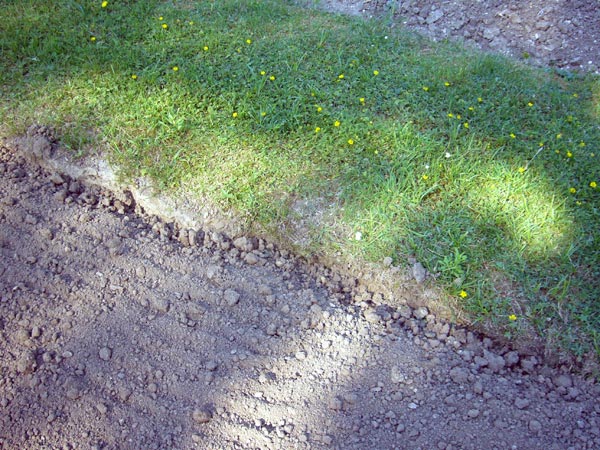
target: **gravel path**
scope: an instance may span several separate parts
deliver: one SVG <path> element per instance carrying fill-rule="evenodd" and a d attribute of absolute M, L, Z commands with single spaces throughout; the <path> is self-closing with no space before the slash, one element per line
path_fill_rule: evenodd
<path fill-rule="evenodd" d="M 392 14 L 393 19 L 409 28 L 436 40 L 451 39 L 488 51 L 500 53 L 541 66 L 550 66 L 570 71 L 581 71 L 600 74 L 600 0 L 533 0 L 527 1 L 507 0 L 324 0 L 319 5 L 332 11 L 365 16 Z"/>
<path fill-rule="evenodd" d="M 0 449 L 534 449 L 600 449 L 600 387 L 575 376 L 544 367 L 535 356 L 523 355 L 456 327 L 437 321 L 425 308 L 389 307 L 381 296 L 369 292 L 357 280 L 343 280 L 326 269 L 306 263 L 260 239 L 182 228 L 145 215 L 142 207 L 98 187 L 91 186 L 28 163 L 17 151 L 3 146 L 0 153 Z M 29 148 L 34 151 L 53 145 L 43 134 L 31 136 Z"/>

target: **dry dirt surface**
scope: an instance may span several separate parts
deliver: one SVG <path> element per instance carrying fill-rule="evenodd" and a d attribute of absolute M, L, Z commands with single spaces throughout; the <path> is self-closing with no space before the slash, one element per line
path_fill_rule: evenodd
<path fill-rule="evenodd" d="M 600 0 L 532 0 L 528 1 L 510 0 L 359 0 L 322 0 L 319 5 L 331 11 L 366 16 L 389 14 L 398 22 L 409 28 L 436 40 L 449 39 L 466 43 L 484 50 L 505 54 L 537 65 L 550 66 L 570 71 L 600 73 Z"/>
<path fill-rule="evenodd" d="M 343 279 L 322 267 L 308 264 L 261 239 L 188 229 L 147 216 L 135 202 L 30 163 L 15 149 L 0 145 L 0 449 L 534 449 L 600 449 L 600 386 L 572 374 L 543 366 L 539 358 L 502 347 L 463 329 L 439 321 L 425 308 L 391 307 L 387 298 L 368 292 L 358 280 Z M 54 146 L 44 128 L 32 128 L 25 146 L 33 151 Z"/>

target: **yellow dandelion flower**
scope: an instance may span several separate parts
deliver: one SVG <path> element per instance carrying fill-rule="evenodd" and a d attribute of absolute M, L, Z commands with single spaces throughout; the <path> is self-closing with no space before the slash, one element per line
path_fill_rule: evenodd
<path fill-rule="evenodd" d="M 341 125 L 340 121 L 335 120 L 337 121 L 334 122 L 334 126 L 337 127 L 339 127 Z"/>
<path fill-rule="evenodd" d="M 508 319 L 511 321 L 515 321 L 517 320 L 517 316 L 514 314 L 512 314 L 508 316 Z"/>
<path fill-rule="evenodd" d="M 352 139 L 350 139 L 347 141 L 349 145 L 353 145 L 354 144 L 354 140 Z"/>
<path fill-rule="evenodd" d="M 131 77 L 133 80 L 137 80 L 138 76 L 136 74 L 132 74 Z"/>
<path fill-rule="evenodd" d="M 265 112 L 261 112 L 261 116 L 264 117 L 265 117 L 267 113 Z"/>
<path fill-rule="evenodd" d="M 209 49 L 209 47 L 208 46 L 204 46 L 203 49 L 204 51 L 208 51 Z"/>
<path fill-rule="evenodd" d="M 562 133 L 559 133 L 556 135 L 556 139 L 561 139 L 562 137 Z"/>
<path fill-rule="evenodd" d="M 359 97 L 359 102 L 362 104 L 366 103 L 365 102 L 365 98 L 361 97 L 360 99 Z"/>
<path fill-rule="evenodd" d="M 233 118 L 237 118 L 238 117 L 238 113 L 237 112 L 233 112 L 232 115 Z"/>
<path fill-rule="evenodd" d="M 265 76 L 266 74 L 267 73 L 263 70 L 264 71 L 260 71 L 260 74 L 261 76 Z"/>
<path fill-rule="evenodd" d="M 163 21 L 164 19 L 163 15 L 162 17 L 161 15 L 158 19 L 159 21 Z"/>
<path fill-rule="evenodd" d="M 423 180 L 425 181 L 429 179 L 429 176 L 427 174 L 423 174 L 422 177 Z"/>
<path fill-rule="evenodd" d="M 468 130 L 469 126 L 469 124 L 470 123 L 466 122 L 463 124 L 464 128 L 467 128 Z"/>
<path fill-rule="evenodd" d="M 162 26 L 163 29 L 168 29 L 168 25 L 165 23 L 163 23 Z"/>
<path fill-rule="evenodd" d="M 321 128 L 320 127 L 316 127 L 315 129 L 315 133 L 319 133 L 321 130 Z"/>
<path fill-rule="evenodd" d="M 454 116 L 454 114 L 453 113 L 449 113 L 446 115 L 450 118 L 453 118 Z"/>
<path fill-rule="evenodd" d="M 379 75 L 379 71 L 378 70 L 374 70 L 373 73 L 374 76 L 378 76 Z"/>
<path fill-rule="evenodd" d="M 175 66 L 171 69 L 175 72 L 177 72 L 179 70 L 178 66 Z"/>
<path fill-rule="evenodd" d="M 322 112 L 323 108 L 320 106 L 317 107 L 317 112 Z"/>
<path fill-rule="evenodd" d="M 189 25 L 194 25 L 194 21 L 189 21 Z"/>
<path fill-rule="evenodd" d="M 524 167 L 519 167 L 518 170 L 519 173 L 524 173 L 526 170 L 526 168 Z"/>
<path fill-rule="evenodd" d="M 252 40 L 250 39 L 246 39 L 246 42 L 248 45 L 252 43 Z"/>
<path fill-rule="evenodd" d="M 268 78 L 272 81 L 273 81 L 277 78 L 273 75 L 272 75 Z"/>
<path fill-rule="evenodd" d="M 580 148 L 581 147 L 585 147 L 586 145 L 586 143 L 582 141 L 579 143 Z"/>
<path fill-rule="evenodd" d="M 444 85 L 447 87 L 451 86 L 450 85 L 450 83 L 448 82 L 444 82 Z"/>
<path fill-rule="evenodd" d="M 511 139 L 515 139 L 516 137 L 517 136 L 513 133 L 510 133 L 510 137 Z"/>
<path fill-rule="evenodd" d="M 97 41 L 96 40 L 96 37 L 95 36 L 91 36 L 90 40 L 93 42 Z"/>
<path fill-rule="evenodd" d="M 468 295 L 466 291 L 462 290 L 461 290 L 459 294 L 460 297 L 462 298 L 466 298 Z"/>
<path fill-rule="evenodd" d="M 429 87 L 427 86 L 423 86 L 422 88 L 425 92 L 429 91 Z"/>
<path fill-rule="evenodd" d="M 467 109 L 470 111 L 474 111 L 476 109 L 472 106 L 471 106 Z"/>
<path fill-rule="evenodd" d="M 533 107 L 534 104 L 532 102 L 528 102 L 527 106 L 529 107 Z"/>
<path fill-rule="evenodd" d="M 458 113 L 456 117 L 458 117 L 456 118 L 460 120 L 461 119 L 461 115 L 459 114 Z"/>
<path fill-rule="evenodd" d="M 344 79 L 344 74 L 343 73 L 339 75 L 338 74 L 338 79 Z"/>
<path fill-rule="evenodd" d="M 108 5 L 108 1 L 103 1 L 101 5 L 102 8 L 106 8 Z"/>
<path fill-rule="evenodd" d="M 593 188 L 597 188 L 597 182 L 595 181 L 591 181 L 589 184 L 590 187 Z"/>
<path fill-rule="evenodd" d="M 571 194 L 575 194 L 577 191 L 577 189 L 573 187 L 572 186 L 569 190 L 569 191 Z"/>
<path fill-rule="evenodd" d="M 478 97 L 477 100 L 479 103 L 482 103 L 483 101 L 484 100 L 480 97 Z"/>
<path fill-rule="evenodd" d="M 566 157 L 567 156 L 569 158 L 571 158 L 573 155 L 571 151 L 567 151 Z"/>

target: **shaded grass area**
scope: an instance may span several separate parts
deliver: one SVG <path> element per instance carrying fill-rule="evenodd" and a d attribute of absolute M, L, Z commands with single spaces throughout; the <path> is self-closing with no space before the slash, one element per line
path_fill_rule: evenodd
<path fill-rule="evenodd" d="M 237 211 L 251 223 L 276 231 L 293 216 L 295 201 L 317 199 L 336 206 L 334 226 L 315 230 L 306 251 L 339 252 L 342 258 L 378 262 L 389 256 L 401 265 L 412 254 L 427 267 L 449 299 L 457 300 L 470 320 L 492 333 L 518 340 L 531 326 L 547 341 L 549 349 L 580 357 L 600 353 L 600 244 L 597 230 L 600 200 L 600 81 L 594 77 L 525 68 L 496 56 L 471 53 L 453 44 L 435 43 L 387 26 L 384 21 L 350 18 L 297 8 L 285 1 L 109 1 L 66 1 L 54 5 L 27 0 L 2 2 L 6 18 L 0 25 L 2 121 L 5 134 L 19 134 L 32 122 L 52 125 L 59 131 L 63 143 L 79 153 L 103 145 L 126 176 L 150 175 L 163 189 L 183 189 Z"/>

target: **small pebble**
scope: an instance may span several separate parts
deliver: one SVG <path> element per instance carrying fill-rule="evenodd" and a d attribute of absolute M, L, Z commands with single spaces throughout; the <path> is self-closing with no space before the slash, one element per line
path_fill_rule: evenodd
<path fill-rule="evenodd" d="M 238 303 L 240 298 L 240 294 L 237 292 L 233 290 L 229 289 L 227 289 L 224 294 L 224 297 L 226 302 L 228 306 L 234 306 Z"/>
<path fill-rule="evenodd" d="M 209 422 L 212 418 L 212 414 L 206 407 L 204 408 L 198 408 L 193 411 L 192 417 L 194 421 L 200 424 L 203 424 Z"/>
<path fill-rule="evenodd" d="M 112 351 L 111 349 L 107 347 L 104 347 L 99 350 L 99 358 L 104 361 L 108 361 L 111 359 L 112 355 Z"/>

